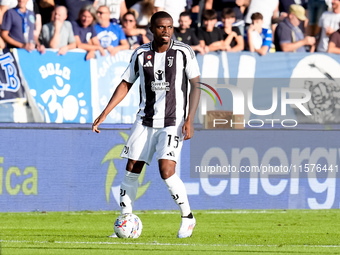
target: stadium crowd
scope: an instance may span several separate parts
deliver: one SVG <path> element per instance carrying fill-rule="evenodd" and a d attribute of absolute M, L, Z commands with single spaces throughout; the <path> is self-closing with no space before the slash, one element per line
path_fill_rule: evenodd
<path fill-rule="evenodd" d="M 57 49 L 60 55 L 66 54 L 68 50 L 79 48 L 87 51 L 86 59 L 95 58 L 95 52 L 99 51 L 101 55 L 106 55 L 105 48 L 113 57 L 119 50 L 136 49 L 139 45 L 152 41 L 152 33 L 148 30 L 151 14 L 164 9 L 174 18 L 174 39 L 187 43 L 199 54 L 203 54 L 213 51 L 221 51 L 234 52 L 247 51 L 256 52 L 261 55 L 276 51 L 291 52 L 327 52 L 340 54 L 340 0 L 175 0 L 28 0 L 0 0 L 0 23 L 1 27 L 0 48 L 23 48 L 29 51 L 36 49 L 43 54 L 46 48 Z"/>

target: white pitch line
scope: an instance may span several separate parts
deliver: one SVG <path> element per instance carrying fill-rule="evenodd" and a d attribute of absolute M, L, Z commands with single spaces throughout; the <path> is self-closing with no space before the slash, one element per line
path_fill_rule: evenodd
<path fill-rule="evenodd" d="M 196 213 L 207 214 L 258 214 L 267 213 L 271 214 L 276 213 L 286 213 L 286 211 L 270 211 L 264 210 L 258 211 L 240 210 L 236 210 L 238 211 L 209 211 L 199 212 L 199 211 Z M 158 212 L 153 212 L 153 214 L 177 214 L 180 212 L 176 211 L 162 211 Z M 195 213 L 195 210 L 192 211 Z"/>
<path fill-rule="evenodd" d="M 54 244 L 52 243 L 59 244 L 79 244 L 102 245 L 139 245 L 162 246 L 193 246 L 202 247 L 206 246 L 217 247 L 304 247 L 327 248 L 340 248 L 340 245 L 280 245 L 265 245 L 245 244 L 236 244 L 232 245 L 226 244 L 189 244 L 177 243 L 179 244 L 173 243 L 160 243 L 156 242 L 148 243 L 126 242 L 85 242 L 73 241 L 75 242 L 67 241 L 56 241 L 52 242 L 46 241 L 40 241 L 18 240 L 0 240 L 0 243 L 26 243 L 49 244 Z"/>
<path fill-rule="evenodd" d="M 286 211 L 265 211 L 267 210 L 255 211 L 239 210 L 237 211 L 207 211 L 203 213 L 210 214 L 254 214 L 271 213 L 269 214 L 276 213 L 286 213 Z"/>

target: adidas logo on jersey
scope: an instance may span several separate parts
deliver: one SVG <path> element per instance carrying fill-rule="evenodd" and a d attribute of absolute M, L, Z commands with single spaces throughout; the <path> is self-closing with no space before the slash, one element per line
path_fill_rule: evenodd
<path fill-rule="evenodd" d="M 172 151 L 168 153 L 167 156 L 175 157 L 175 153 Z"/>
<path fill-rule="evenodd" d="M 145 63 L 143 67 L 153 67 L 152 63 L 150 62 L 152 61 L 147 61 L 149 62 Z"/>

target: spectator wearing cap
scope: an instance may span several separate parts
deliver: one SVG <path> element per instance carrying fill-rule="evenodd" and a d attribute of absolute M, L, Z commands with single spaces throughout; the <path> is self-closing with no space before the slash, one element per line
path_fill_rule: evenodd
<path fill-rule="evenodd" d="M 306 52 L 305 46 L 312 46 L 311 51 L 314 51 L 315 42 L 315 38 L 310 36 L 305 37 L 303 33 L 299 27 L 300 22 L 306 20 L 305 11 L 303 7 L 299 5 L 294 4 L 290 6 L 290 7 L 288 16 L 276 27 L 274 39 L 276 51 L 291 52 Z"/>
<path fill-rule="evenodd" d="M 261 55 L 266 55 L 269 51 L 271 47 L 272 41 L 272 33 L 271 29 L 268 29 L 262 28 L 263 22 L 263 17 L 261 13 L 256 12 L 252 14 L 251 18 L 252 22 L 248 29 L 246 38 L 248 43 L 249 51 L 254 52 L 256 52 Z"/>
<path fill-rule="evenodd" d="M 317 49 L 318 52 L 327 52 L 328 47 L 329 37 L 332 34 L 338 29 L 339 29 L 340 15 L 340 1 L 338 0 L 332 0 L 332 11 L 326 11 L 321 15 L 318 26 L 317 32 L 320 33 L 320 37 Z"/>
<path fill-rule="evenodd" d="M 278 23 L 288 16 L 289 10 L 290 5 L 294 4 L 298 4 L 305 8 L 306 11 L 307 9 L 307 4 L 308 0 L 279 0 L 279 12 L 280 14 L 278 18 L 277 19 L 273 19 L 273 23 Z M 308 29 L 307 30 L 309 19 L 308 21 L 309 14 L 305 16 L 307 16 L 307 19 L 303 22 L 301 22 L 299 26 L 302 31 L 306 34 Z"/>

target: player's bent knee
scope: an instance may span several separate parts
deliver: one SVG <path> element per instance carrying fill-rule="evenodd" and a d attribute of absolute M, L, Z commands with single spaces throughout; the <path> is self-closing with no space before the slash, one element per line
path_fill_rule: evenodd
<path fill-rule="evenodd" d="M 159 161 L 159 169 L 161 177 L 163 180 L 167 179 L 173 175 L 174 173 L 175 175 L 175 170 L 176 162 L 170 160 L 166 160 L 162 159 L 160 160 Z"/>
<path fill-rule="evenodd" d="M 144 166 L 145 162 L 141 161 L 138 161 L 129 159 L 126 166 L 126 170 L 133 173 L 137 173 L 137 174 L 141 173 L 142 170 Z"/>
<path fill-rule="evenodd" d="M 165 180 L 171 177 L 174 173 L 175 172 L 170 172 L 160 171 L 161 178 L 164 180 Z"/>

